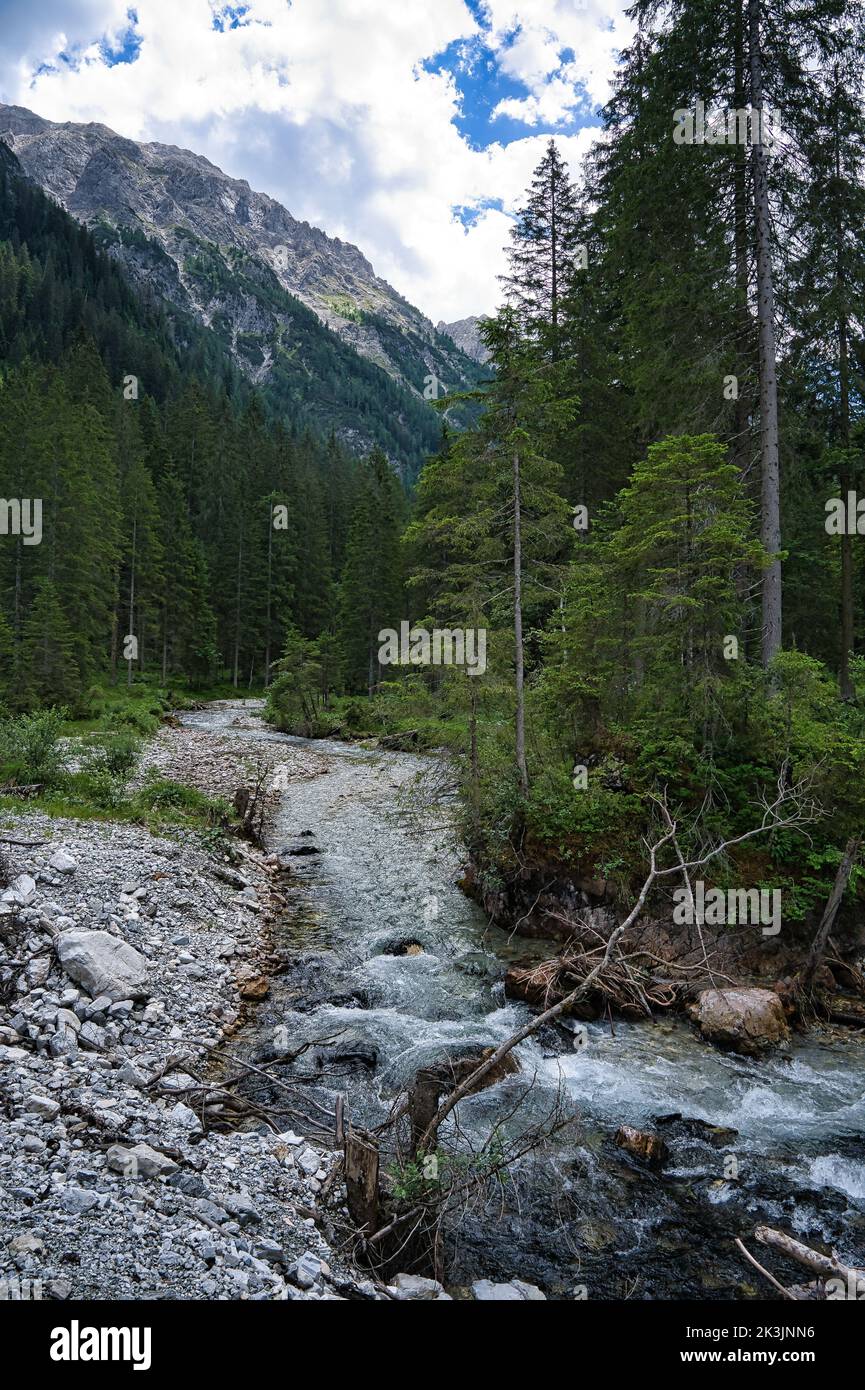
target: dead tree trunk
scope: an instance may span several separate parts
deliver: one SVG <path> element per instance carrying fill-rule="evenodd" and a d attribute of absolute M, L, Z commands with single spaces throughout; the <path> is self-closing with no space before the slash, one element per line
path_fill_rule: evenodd
<path fill-rule="evenodd" d="M 413 1156 L 423 1152 L 425 1147 L 425 1138 L 430 1130 L 437 1113 L 441 1096 L 447 1087 L 439 1068 L 426 1068 L 417 1072 L 409 1097 L 408 1107 L 411 1126 L 411 1143 Z"/>
<path fill-rule="evenodd" d="M 370 1135 L 355 1130 L 349 1125 L 347 1129 L 344 1152 L 344 1170 L 349 1212 L 356 1227 L 368 1239 L 380 1228 L 379 1166 L 379 1152 L 377 1143 Z"/>
<path fill-rule="evenodd" d="M 516 760 L 520 791 L 523 797 L 528 796 L 528 778 L 525 747 L 525 711 L 522 588 L 521 485 L 519 452 L 515 450 L 513 466 L 514 506 L 514 621 L 515 655 L 516 719 Z"/>
<path fill-rule="evenodd" d="M 862 835 L 855 835 L 849 840 L 838 868 L 832 890 L 823 913 L 819 927 L 813 940 L 801 979 L 801 986 L 806 989 L 810 986 L 824 953 L 862 841 Z"/>
<path fill-rule="evenodd" d="M 759 334 L 760 413 L 761 421 L 761 540 L 766 551 L 774 557 L 781 549 L 779 451 L 774 298 L 768 176 L 768 154 L 764 143 L 765 123 L 761 42 L 761 0 L 748 0 L 752 123 L 759 123 L 756 133 L 752 127 L 757 273 L 757 315 Z M 762 660 L 767 667 L 781 647 L 782 625 L 782 583 L 780 559 L 773 559 L 764 573 L 762 599 Z"/>

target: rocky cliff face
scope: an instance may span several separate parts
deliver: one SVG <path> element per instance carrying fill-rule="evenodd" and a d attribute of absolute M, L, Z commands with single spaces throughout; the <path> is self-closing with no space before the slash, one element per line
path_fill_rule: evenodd
<path fill-rule="evenodd" d="M 482 365 L 489 361 L 489 352 L 480 335 L 481 318 L 477 316 L 471 316 L 451 323 L 440 321 L 437 326 L 437 330 L 440 334 L 448 336 L 462 353 Z"/>
<path fill-rule="evenodd" d="M 52 123 L 23 108 L 0 105 L 0 138 L 13 150 L 26 174 L 80 221 L 90 226 L 135 279 L 216 331 L 251 380 L 265 383 L 278 367 L 280 356 L 298 351 L 296 300 L 306 306 L 346 344 L 422 400 L 437 392 L 431 376 L 452 390 L 477 380 L 477 363 L 435 329 L 432 323 L 377 275 L 360 250 L 296 219 L 274 199 L 252 190 L 246 181 L 230 178 L 204 157 L 172 146 L 127 140 L 101 124 Z"/>

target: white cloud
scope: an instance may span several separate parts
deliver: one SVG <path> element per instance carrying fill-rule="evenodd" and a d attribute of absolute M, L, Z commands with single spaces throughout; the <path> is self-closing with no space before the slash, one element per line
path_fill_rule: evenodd
<path fill-rule="evenodd" d="M 517 207 L 548 139 L 531 128 L 555 123 L 605 97 L 615 49 L 628 37 L 621 27 L 622 0 L 551 0 L 485 0 L 491 34 L 484 34 L 463 0 L 251 0 L 241 25 L 219 32 L 212 19 L 225 5 L 209 0 L 135 0 L 140 49 L 134 63 L 107 64 L 102 44 L 125 30 L 127 0 L 41 0 L 29 24 L 19 2 L 11 29 L 0 1 L 0 96 L 53 120 L 101 121 L 131 138 L 163 141 L 192 149 L 283 202 L 293 214 L 360 246 L 382 276 L 436 320 L 494 309 L 510 224 L 507 213 Z M 465 68 L 470 71 L 481 42 L 488 43 L 503 73 L 524 87 L 526 95 L 504 105 L 527 126 L 527 137 L 477 150 L 459 134 L 460 91 L 450 73 L 428 71 L 423 64 L 463 40 Z M 587 131 L 560 137 L 563 153 L 575 164 L 591 139 Z M 452 209 L 477 209 L 472 225 L 465 228 Z"/>
<path fill-rule="evenodd" d="M 632 26 L 624 13 L 626 6 L 619 0 L 482 0 L 493 32 L 491 38 L 504 70 L 524 84 L 530 91 L 522 109 L 527 117 L 540 110 L 543 120 L 551 123 L 566 119 L 581 102 L 574 99 L 574 86 L 579 83 L 594 106 L 607 100 L 616 51 L 626 46 L 632 34 Z M 562 50 L 573 50 L 572 61 L 561 63 Z M 555 83 L 556 73 L 562 81 Z M 549 89 L 556 84 L 555 94 Z"/>

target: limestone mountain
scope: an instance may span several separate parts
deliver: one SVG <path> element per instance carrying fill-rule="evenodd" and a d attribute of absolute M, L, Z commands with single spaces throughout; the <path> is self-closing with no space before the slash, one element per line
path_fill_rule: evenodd
<path fill-rule="evenodd" d="M 477 316 L 470 316 L 451 323 L 440 321 L 436 327 L 439 334 L 449 337 L 460 351 L 481 365 L 487 364 L 490 354 L 480 335 L 481 318 Z"/>
<path fill-rule="evenodd" d="M 275 200 L 228 176 L 203 156 L 171 146 L 125 139 L 102 124 L 53 123 L 21 107 L 0 105 L 0 139 L 13 151 L 26 175 L 90 230 L 138 283 L 214 332 L 250 381 L 265 388 L 284 412 L 337 435 L 358 451 L 379 443 L 393 459 L 413 467 L 439 440 L 440 421 L 428 403 L 432 378 L 451 390 L 470 386 L 478 380 L 478 362 L 379 277 L 359 249 L 296 219 Z"/>

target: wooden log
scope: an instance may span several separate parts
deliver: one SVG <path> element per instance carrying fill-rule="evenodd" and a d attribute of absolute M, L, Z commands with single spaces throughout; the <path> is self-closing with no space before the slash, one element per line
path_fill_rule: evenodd
<path fill-rule="evenodd" d="M 379 1152 L 377 1143 L 370 1135 L 356 1131 L 349 1126 L 346 1135 L 344 1154 L 345 1178 L 349 1211 L 355 1225 L 368 1239 L 380 1228 L 379 1166 Z"/>

